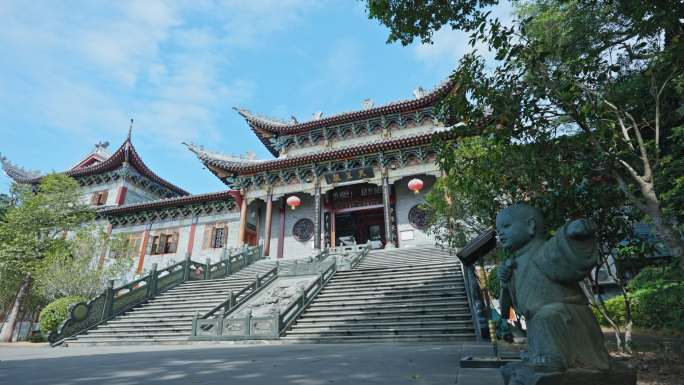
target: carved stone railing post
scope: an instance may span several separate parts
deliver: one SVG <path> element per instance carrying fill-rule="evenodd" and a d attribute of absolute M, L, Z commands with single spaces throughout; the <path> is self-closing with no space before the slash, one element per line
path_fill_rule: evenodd
<path fill-rule="evenodd" d="M 189 280 L 190 270 L 191 256 L 188 252 L 186 255 L 185 263 L 184 266 L 183 281 L 187 281 Z"/>
<path fill-rule="evenodd" d="M 157 263 L 153 263 L 152 266 L 152 270 L 150 273 L 149 277 L 147 293 L 147 297 L 150 297 L 155 295 L 157 290 L 158 274 L 157 267 L 158 267 Z"/>
<path fill-rule="evenodd" d="M 204 280 L 206 280 L 210 279 L 211 271 L 210 273 L 211 262 L 210 258 L 206 258 L 205 263 L 206 261 L 206 264 L 204 274 Z"/>
<path fill-rule="evenodd" d="M 197 323 L 199 316 L 199 311 L 195 311 L 193 315 L 192 322 L 192 335 L 197 335 Z"/>
<path fill-rule="evenodd" d="M 259 289 L 259 288 L 261 285 L 261 279 L 259 274 L 256 274 L 255 279 L 255 289 Z"/>
<path fill-rule="evenodd" d="M 107 287 L 105 293 L 105 301 L 101 318 L 101 321 L 103 321 L 111 315 L 112 311 L 114 296 L 114 279 L 109 279 Z"/>

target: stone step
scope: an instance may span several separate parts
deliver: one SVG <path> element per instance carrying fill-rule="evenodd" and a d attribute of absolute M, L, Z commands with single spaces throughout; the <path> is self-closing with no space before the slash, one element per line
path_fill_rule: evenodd
<path fill-rule="evenodd" d="M 358 268 L 351 270 L 337 272 L 342 276 L 352 276 L 386 272 L 399 272 L 417 270 L 431 271 L 437 269 L 456 269 L 460 270 L 460 263 L 449 261 L 448 262 L 408 265 L 387 266 L 368 268 Z"/>
<path fill-rule="evenodd" d="M 446 312 L 451 312 L 454 314 L 461 314 L 468 313 L 469 309 L 467 305 L 452 305 L 441 308 L 437 307 L 403 307 L 383 308 L 373 307 L 341 308 L 343 307 L 333 308 L 325 307 L 321 308 L 317 308 L 310 306 L 302 316 L 302 320 L 312 316 L 333 316 L 348 317 L 356 315 L 374 315 L 381 316 L 406 315 L 429 314 L 427 315 L 442 314 Z"/>
<path fill-rule="evenodd" d="M 473 333 L 472 324 L 470 328 L 457 326 L 453 327 L 412 327 L 408 326 L 377 328 L 339 328 L 327 329 L 305 330 L 292 329 L 288 331 L 287 336 L 332 336 L 339 335 L 343 336 L 347 335 L 362 336 L 376 335 L 379 334 L 383 335 L 392 334 L 396 335 L 407 334 L 417 334 L 426 335 L 430 334 L 434 335 L 456 333 Z"/>
<path fill-rule="evenodd" d="M 348 316 L 318 316 L 308 315 L 297 320 L 296 324 L 316 325 L 317 324 L 331 322 L 343 322 L 348 324 L 381 322 L 385 321 L 390 322 L 397 322 L 401 321 L 414 322 L 418 322 L 423 320 L 446 321 L 463 321 L 472 322 L 472 318 L 470 314 L 465 312 L 458 314 L 438 314 L 430 315 L 426 314 L 416 315 L 380 316 L 371 314 Z"/>
<path fill-rule="evenodd" d="M 102 325 L 98 326 L 98 328 L 103 327 L 131 327 L 151 325 L 167 326 L 172 327 L 183 326 L 191 324 L 192 317 L 172 320 L 164 319 L 151 319 L 147 321 L 142 320 L 130 320 L 125 317 L 112 320 Z"/>
<path fill-rule="evenodd" d="M 451 278 L 462 279 L 459 275 L 446 271 L 439 271 L 441 272 L 427 273 L 407 274 L 403 275 L 389 274 L 373 276 L 374 277 L 357 277 L 349 278 L 336 276 L 333 282 L 337 285 L 355 285 L 361 283 L 376 283 L 399 282 L 429 281 Z"/>
<path fill-rule="evenodd" d="M 413 305 L 418 305 L 422 304 L 426 305 L 430 305 L 434 303 L 441 303 L 439 304 L 459 302 L 467 303 L 467 297 L 464 295 L 452 295 L 450 296 L 441 296 L 435 297 L 415 298 L 413 297 L 397 299 L 386 299 L 382 298 L 378 299 L 372 299 L 366 298 L 358 299 L 340 300 L 336 299 L 332 300 L 328 300 L 316 299 L 311 305 L 311 307 L 331 306 L 352 307 L 360 305 L 398 305 L 403 304 L 408 306 Z"/>
<path fill-rule="evenodd" d="M 369 254 L 364 261 L 365 262 L 387 261 L 408 263 L 417 262 L 415 261 L 426 263 L 436 263 L 444 261 L 452 261 L 457 260 L 457 256 L 452 256 L 440 254 L 436 254 L 434 255 L 422 253 L 402 254 L 395 253 L 393 254 L 384 253 L 384 254 L 379 253 L 375 254 Z"/>
<path fill-rule="evenodd" d="M 444 296 L 447 297 L 457 295 L 465 295 L 462 287 L 447 287 L 447 288 L 435 290 L 418 290 L 398 292 L 390 291 L 371 291 L 371 290 L 349 293 L 338 293 L 334 291 L 326 292 L 321 292 L 316 298 L 317 301 L 327 301 L 353 299 L 366 298 L 370 299 L 379 298 L 393 299 L 410 298 L 424 298 Z"/>
<path fill-rule="evenodd" d="M 427 303 L 419 302 L 408 302 L 385 304 L 359 304 L 345 305 L 341 303 L 334 303 L 330 304 L 326 303 L 319 303 L 315 302 L 310 305 L 308 309 L 317 311 L 324 310 L 329 310 L 331 311 L 336 310 L 343 311 L 348 309 L 353 310 L 361 310 L 376 311 L 392 309 L 407 309 L 420 308 L 427 309 L 438 308 L 444 306 L 453 306 L 459 303 L 456 301 L 436 301 Z"/>
<path fill-rule="evenodd" d="M 197 296 L 193 297 L 176 297 L 172 296 L 162 297 L 163 296 L 158 297 L 146 302 L 146 304 L 170 304 L 186 302 L 205 302 L 220 303 L 227 299 L 228 299 L 229 293 L 217 293 L 219 294 L 208 295 L 204 295 L 198 298 Z"/>
<path fill-rule="evenodd" d="M 159 338 L 137 339 L 129 339 L 105 340 L 105 339 L 93 341 L 84 341 L 76 339 L 67 340 L 64 346 L 115 346 L 138 345 L 169 345 L 190 344 L 192 343 L 187 336 L 180 336 L 182 337 L 168 338 Z"/>
<path fill-rule="evenodd" d="M 474 336 L 472 332 L 470 333 L 455 333 L 433 334 L 403 334 L 398 335 L 393 333 L 389 334 L 380 334 L 360 336 L 351 335 L 347 336 L 330 336 L 302 335 L 292 336 L 286 335 L 280 339 L 286 341 L 305 343 L 358 343 L 381 342 L 405 342 L 438 341 L 470 341 L 474 340 Z"/>
<path fill-rule="evenodd" d="M 169 290 L 163 294 L 191 294 L 207 292 L 212 291 L 220 291 L 237 287 L 244 287 L 251 284 L 254 281 L 245 280 L 243 281 L 227 281 L 219 285 L 207 285 L 203 286 L 199 285 L 195 285 L 191 287 L 187 287 L 184 285 L 179 285 L 179 286 Z"/>
<path fill-rule="evenodd" d="M 159 304 L 143 305 L 133 310 L 136 311 L 157 311 L 161 310 L 176 311 L 201 311 L 201 309 L 206 309 L 210 310 L 222 302 L 212 302 L 208 303 L 180 303 L 172 305 Z"/>
<path fill-rule="evenodd" d="M 457 277 L 450 275 L 441 275 L 443 276 L 426 277 L 403 277 L 405 278 L 396 277 L 396 279 L 382 280 L 378 279 L 377 281 L 370 280 L 361 280 L 354 282 L 349 282 L 333 280 L 325 287 L 336 288 L 344 288 L 367 287 L 371 286 L 376 287 L 399 286 L 405 286 L 415 284 L 430 284 L 448 282 L 458 283 L 463 281 Z"/>
<path fill-rule="evenodd" d="M 187 335 L 176 333 L 162 333 L 164 332 L 156 333 L 148 333 L 142 332 L 140 333 L 131 333 L 123 334 L 125 333 L 117 334 L 113 333 L 105 334 L 95 334 L 97 335 L 87 334 L 81 335 L 77 338 L 83 341 L 105 339 L 110 339 L 114 340 L 118 339 L 151 338 L 176 338 L 183 337 L 187 338 L 191 335 L 188 333 Z"/>
<path fill-rule="evenodd" d="M 155 326 L 154 324 L 146 325 L 140 325 L 133 327 L 128 326 L 126 327 L 115 327 L 111 326 L 107 327 L 100 327 L 88 331 L 87 335 L 97 334 L 118 333 L 124 333 L 135 334 L 139 332 L 146 332 L 155 333 L 159 332 L 168 333 L 175 333 L 190 334 L 192 330 L 192 324 L 191 323 L 180 326 L 166 327 Z"/>
<path fill-rule="evenodd" d="M 404 327 L 435 327 L 460 328 L 473 329 L 473 324 L 471 320 L 452 321 L 434 320 L 418 321 L 384 322 L 367 322 L 357 323 L 335 322 L 331 322 L 312 324 L 303 324 L 298 322 L 291 327 L 291 330 L 297 330 L 301 331 L 308 330 L 330 330 L 347 329 L 351 330 L 362 329 L 378 329 Z"/>
<path fill-rule="evenodd" d="M 211 297 L 227 297 L 231 291 L 239 292 L 243 287 L 237 287 L 232 289 L 228 288 L 224 290 L 214 290 L 205 292 L 195 293 L 174 294 L 174 295 L 169 294 L 165 293 L 155 298 L 148 302 L 159 300 L 167 300 L 171 298 L 182 300 Z"/>
<path fill-rule="evenodd" d="M 170 316 L 194 314 L 196 311 L 202 314 L 212 309 L 212 307 L 204 306 L 190 309 L 174 310 L 176 309 L 160 310 L 155 309 L 151 310 L 147 310 L 139 308 L 135 308 L 131 310 L 125 315 L 126 317 L 137 316 L 149 316 L 156 315 L 169 317 Z"/>
<path fill-rule="evenodd" d="M 427 290 L 442 288 L 455 288 L 463 285 L 463 281 L 456 279 L 448 279 L 437 282 L 419 282 L 400 284 L 389 284 L 377 285 L 375 286 L 371 283 L 353 286 L 334 286 L 332 281 L 322 290 L 326 292 L 335 291 L 340 293 L 361 292 L 365 291 L 396 292 L 404 291 Z"/>
<path fill-rule="evenodd" d="M 177 322 L 188 319 L 192 319 L 194 312 L 192 313 L 186 313 L 182 314 L 178 313 L 170 316 L 165 314 L 136 314 L 132 313 L 121 316 L 107 322 L 107 324 L 113 323 L 124 322 L 161 322 L 166 321 L 173 322 Z"/>

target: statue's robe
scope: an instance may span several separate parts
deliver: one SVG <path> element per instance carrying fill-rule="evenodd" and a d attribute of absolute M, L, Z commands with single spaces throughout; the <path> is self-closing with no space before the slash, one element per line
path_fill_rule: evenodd
<path fill-rule="evenodd" d="M 567 234 L 568 225 L 564 225 L 550 240 L 535 239 L 516 252 L 516 267 L 507 286 L 508 293 L 517 313 L 524 315 L 527 323 L 530 361 L 542 369 L 555 369 L 580 368 L 604 370 L 609 369 L 609 359 L 602 332 L 588 305 L 587 299 L 578 284 L 597 263 L 596 245 L 593 239 L 583 240 L 570 239 Z"/>

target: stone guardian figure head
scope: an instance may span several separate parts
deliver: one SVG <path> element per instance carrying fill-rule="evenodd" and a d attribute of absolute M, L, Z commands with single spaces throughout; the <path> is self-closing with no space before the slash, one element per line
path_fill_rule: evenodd
<path fill-rule="evenodd" d="M 518 203 L 505 208 L 497 215 L 496 222 L 497 233 L 502 247 L 510 251 L 515 251 L 520 249 L 536 238 L 544 239 L 546 234 L 543 216 L 539 210 L 529 205 L 521 203 Z"/>

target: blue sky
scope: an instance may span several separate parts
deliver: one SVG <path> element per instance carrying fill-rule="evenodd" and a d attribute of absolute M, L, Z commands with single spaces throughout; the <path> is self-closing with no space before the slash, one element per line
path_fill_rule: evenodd
<path fill-rule="evenodd" d="M 444 29 L 436 34 L 435 44 L 404 47 L 399 44 L 386 45 L 388 29 L 367 18 L 363 2 L 350 0 L 150 1 L 45 1 L 31 2 L 7 0 L 0 2 L 0 46 L 4 54 L 0 64 L 0 154 L 29 169 L 60 172 L 71 167 L 99 141 L 110 141 L 112 151 L 125 139 L 130 118 L 134 118 L 133 142 L 149 167 L 159 175 L 193 193 L 216 191 L 226 188 L 181 143 L 190 141 L 216 151 L 238 155 L 252 150 L 261 158 L 271 157 L 232 106 L 240 106 L 262 114 L 288 119 L 293 114 L 300 121 L 309 120 L 314 112 L 321 110 L 325 115 L 359 109 L 364 98 L 371 98 L 378 104 L 412 97 L 411 91 L 419 85 L 429 90 L 447 77 L 468 46 L 464 34 Z M 0 175 L 0 193 L 9 190 L 10 179 Z"/>

